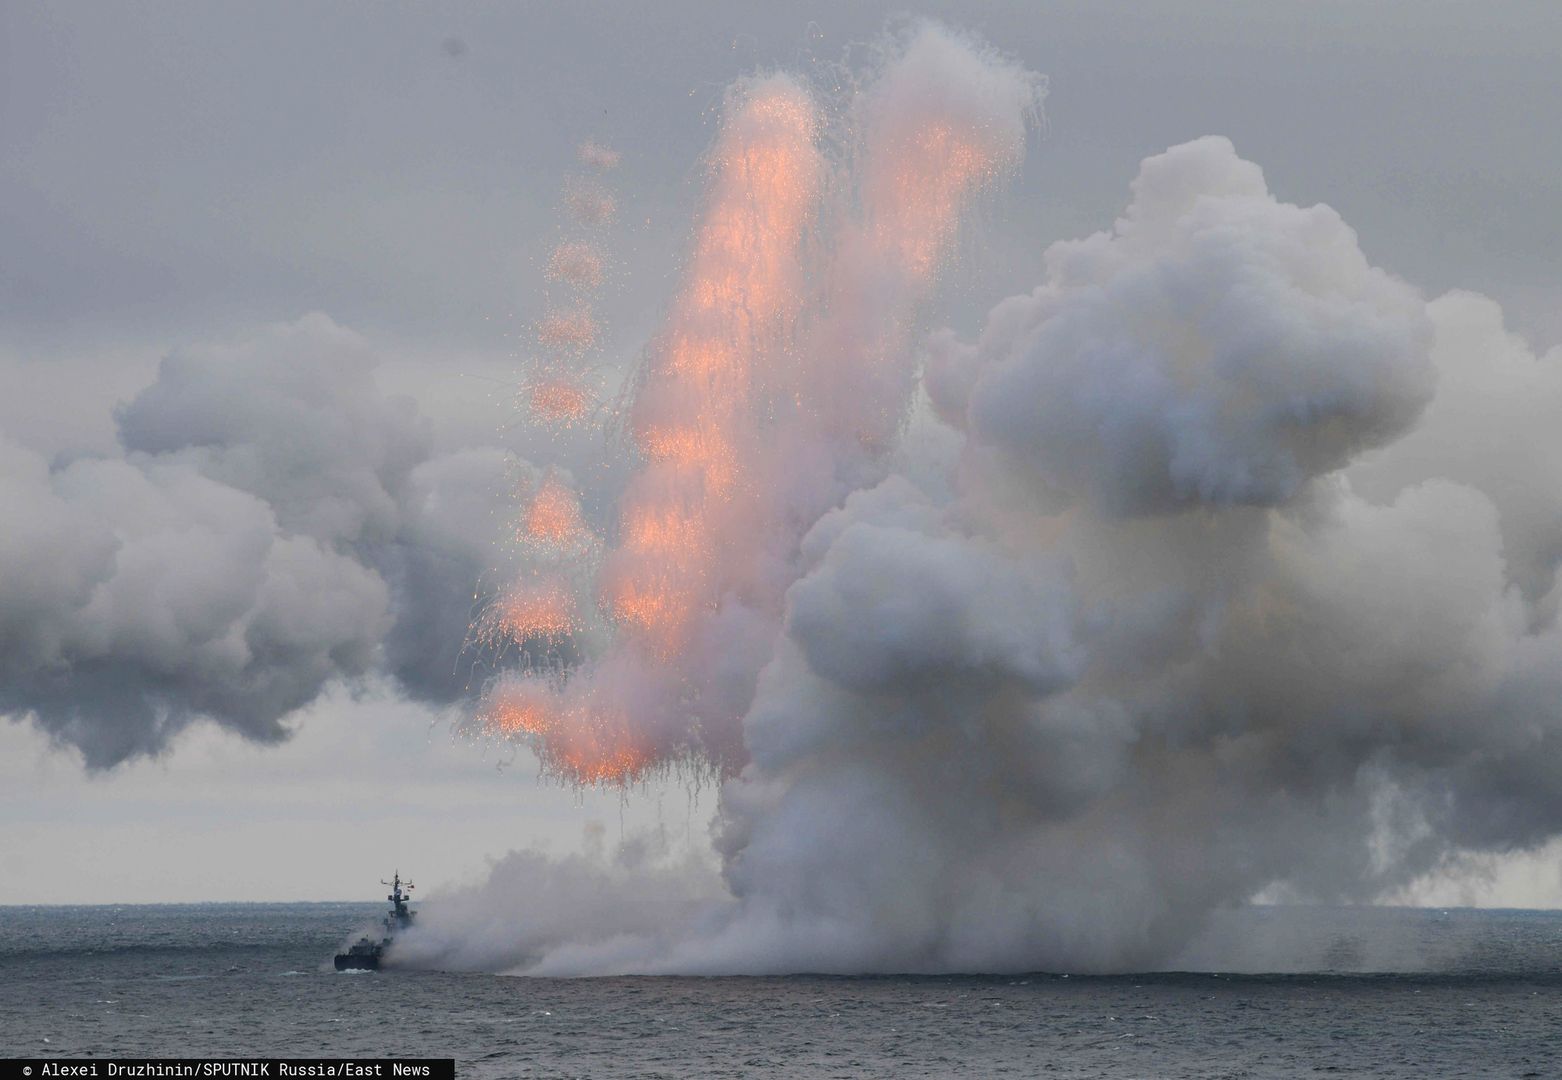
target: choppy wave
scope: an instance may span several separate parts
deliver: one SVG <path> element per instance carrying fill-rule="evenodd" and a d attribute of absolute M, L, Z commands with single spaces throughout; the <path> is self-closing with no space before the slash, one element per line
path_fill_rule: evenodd
<path fill-rule="evenodd" d="M 454 1056 L 468 1080 L 521 1074 L 632 1077 L 751 1073 L 811 1079 L 836 1075 L 1078 1075 L 1129 1076 L 1290 1075 L 1321 1070 L 1389 1077 L 1436 1075 L 1550 1076 L 1557 994 L 1562 993 L 1562 912 L 1254 907 L 1218 916 L 1177 963 L 1192 970 L 1100 977 L 1074 975 L 546 979 L 396 970 L 335 979 L 328 957 L 375 909 L 356 905 L 205 905 L 176 907 L 0 908 L 0 1050 L 8 1054 L 230 1056 L 236 1047 L 261 1056 Z"/>

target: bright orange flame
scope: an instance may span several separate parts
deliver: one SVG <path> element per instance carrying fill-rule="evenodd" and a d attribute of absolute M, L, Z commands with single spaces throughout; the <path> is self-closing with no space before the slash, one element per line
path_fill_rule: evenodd
<path fill-rule="evenodd" d="M 518 642 L 541 638 L 558 640 L 569 636 L 576 628 L 577 623 L 574 597 L 561 582 L 544 581 L 540 582 L 519 582 L 508 588 L 489 609 L 485 629 L 488 637 Z"/>
<path fill-rule="evenodd" d="M 664 576 L 657 578 L 643 573 L 610 583 L 605 595 L 616 619 L 625 627 L 643 633 L 664 652 L 670 652 L 681 640 L 668 637 L 688 622 L 696 606 L 685 581 Z"/>
<path fill-rule="evenodd" d="M 661 552 L 671 556 L 697 556 L 702 554 L 706 542 L 705 523 L 702 519 L 684 515 L 676 507 L 665 505 L 649 505 L 632 508 L 627 514 L 623 523 L 621 541 L 627 549 L 644 552 Z"/>
<path fill-rule="evenodd" d="M 652 428 L 641 435 L 642 448 L 649 459 L 697 474 L 703 479 L 707 493 L 718 497 L 729 491 L 737 473 L 738 465 L 735 451 L 727 434 L 713 427 L 693 428 Z"/>
<path fill-rule="evenodd" d="M 622 786 L 632 783 L 650 770 L 655 764 L 654 751 L 626 742 L 621 733 L 610 731 L 600 732 L 587 730 L 565 740 L 551 740 L 543 745 L 541 757 L 551 771 L 583 786 L 612 785 Z"/>
<path fill-rule="evenodd" d="M 546 770 L 571 782 L 584 785 L 632 783 L 656 764 L 653 750 L 633 731 L 625 711 L 589 699 L 573 700 L 567 689 L 556 688 L 541 680 L 524 678 L 503 680 L 490 691 L 478 715 L 486 731 L 496 736 L 527 739 Z"/>
<path fill-rule="evenodd" d="M 709 607 L 720 584 L 713 565 L 718 543 L 713 511 L 731 498 L 740 478 L 743 442 L 753 437 L 755 365 L 784 341 L 802 295 L 799 248 L 819 195 L 824 160 L 814 142 L 820 119 L 810 96 L 790 80 L 776 79 L 755 89 L 729 111 L 711 158 L 712 196 L 695 240 L 687 277 L 652 365 L 652 378 L 636 401 L 633 430 L 648 463 L 625 495 L 619 548 L 606 570 L 602 598 L 617 620 L 663 655 L 680 650 L 698 612 Z"/>
<path fill-rule="evenodd" d="M 678 338 L 669 346 L 663 358 L 665 372 L 675 377 L 690 379 L 711 378 L 737 378 L 742 376 L 743 354 L 728 343 L 717 338 L 686 335 Z"/>
<path fill-rule="evenodd" d="M 618 571 L 607 574 L 603 592 L 604 602 L 620 623 L 644 635 L 663 652 L 669 651 L 678 642 L 669 632 L 687 624 L 698 608 L 705 568 L 709 560 L 709 523 L 705 517 L 673 503 L 646 503 L 627 508 L 622 525 Z"/>
<path fill-rule="evenodd" d="M 544 735 L 557 725 L 556 715 L 549 710 L 547 703 L 540 701 L 523 700 L 516 698 L 505 698 L 489 702 L 484 715 L 487 728 L 493 733 L 509 735 Z"/>

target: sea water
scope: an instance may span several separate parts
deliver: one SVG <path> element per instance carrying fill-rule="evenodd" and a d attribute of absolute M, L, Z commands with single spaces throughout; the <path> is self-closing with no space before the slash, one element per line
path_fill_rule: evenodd
<path fill-rule="evenodd" d="M 0 1056 L 454 1056 L 461 1077 L 1278 1077 L 1322 1075 L 1388 1077 L 1562 1077 L 1562 912 L 1256 907 L 1223 915 L 1171 965 L 1204 969 L 1110 976 L 1049 973 L 991 976 L 544 979 L 415 971 L 335 973 L 331 955 L 379 916 L 374 907 L 344 904 L 0 907 Z"/>

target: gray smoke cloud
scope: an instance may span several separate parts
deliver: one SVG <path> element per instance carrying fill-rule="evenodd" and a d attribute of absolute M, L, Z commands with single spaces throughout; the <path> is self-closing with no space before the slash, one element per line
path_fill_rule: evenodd
<path fill-rule="evenodd" d="M 1146 160 L 1112 228 L 1047 249 L 1041 284 L 994 307 L 975 341 L 940 331 L 917 349 L 913 311 L 958 220 L 949 191 L 922 206 L 921 131 L 929 118 L 977 139 L 944 164 L 993 147 L 984 182 L 1017 162 L 1040 81 L 968 37 L 920 23 L 885 51 L 887 78 L 865 82 L 865 149 L 840 177 L 846 238 L 809 240 L 834 260 L 827 274 L 800 273 L 828 295 L 824 318 L 779 354 L 794 367 L 760 371 L 775 402 L 819 400 L 795 425 L 760 430 L 746 463 L 774 512 L 715 559 L 727 582 L 687 650 L 700 696 L 641 654 L 598 679 L 639 727 L 688 734 L 740 769 L 723 781 L 709 850 L 642 838 L 560 859 L 525 851 L 498 861 L 485 885 L 434 901 L 394 955 L 406 963 L 551 974 L 669 972 L 1127 970 L 1167 963 L 1215 910 L 1261 893 L 1332 899 L 1377 898 L 1467 855 L 1530 849 L 1562 833 L 1562 688 L 1556 571 L 1562 556 L 1562 351 L 1535 356 L 1488 299 L 1458 292 L 1433 300 L 1370 262 L 1335 211 L 1282 203 L 1226 139 L 1204 138 Z M 260 742 L 286 738 L 293 714 L 334 684 L 388 671 L 411 696 L 449 703 L 481 687 L 484 657 L 462 650 L 511 491 L 537 478 L 495 448 L 440 449 L 414 404 L 379 391 L 368 344 L 320 315 L 233 343 L 181 349 L 117 414 L 118 453 L 53 461 L 0 436 L 0 713 L 35 724 L 98 768 L 161 751 L 184 726 L 208 721 Z"/>
<path fill-rule="evenodd" d="M 313 701 L 327 685 L 384 669 L 417 697 L 446 703 L 467 693 L 472 676 L 457 663 L 480 578 L 494 560 L 498 504 L 515 476 L 497 448 L 435 453 L 428 425 L 411 401 L 385 395 L 375 383 L 376 360 L 364 339 L 319 314 L 239 342 L 182 349 L 161 362 L 155 381 L 116 412 L 122 456 L 52 463 L 11 440 L 0 445 L 0 712 L 30 719 L 97 769 L 162 750 L 175 733 L 198 719 L 212 720 L 248 738 L 271 743 L 287 737 L 289 714 Z"/>
<path fill-rule="evenodd" d="M 936 421 L 952 431 L 822 516 L 801 542 L 782 626 L 741 725 L 749 764 L 722 786 L 713 845 L 720 872 L 675 873 L 682 855 L 551 863 L 536 854 L 511 856 L 484 887 L 430 906 L 426 925 L 397 948 L 407 964 L 471 963 L 528 973 L 670 972 L 1136 970 L 1167 962 L 1215 910 L 1260 894 L 1371 900 L 1470 853 L 1529 849 L 1562 832 L 1562 641 L 1555 571 L 1562 552 L 1561 350 L 1538 357 L 1505 329 L 1495 303 L 1457 292 L 1428 303 L 1411 285 L 1370 264 L 1336 212 L 1281 203 L 1226 139 L 1204 138 L 1144 161 L 1124 214 L 1110 230 L 1048 249 L 1042 285 L 996 306 L 974 343 L 943 331 L 928 341 L 924 384 Z M 540 893 L 546 921 L 517 910 L 498 931 L 475 915 Z M 585 901 L 599 892 L 632 897 L 644 881 L 656 918 Z"/>
<path fill-rule="evenodd" d="M 970 431 L 979 445 L 1004 454 L 1012 472 L 1114 513 L 1157 513 L 1198 506 L 1275 505 L 1291 499 L 1307 481 L 1404 432 L 1431 398 L 1430 326 L 1416 292 L 1367 262 L 1349 229 L 1329 207 L 1298 208 L 1272 199 L 1258 167 L 1237 157 L 1228 140 L 1208 137 L 1146 161 L 1134 186 L 1134 199 L 1111 232 L 1052 246 L 1045 255 L 1049 279 L 1029 297 L 1012 299 L 994 312 L 976 350 L 951 347 L 936 359 L 927 384 L 941 415 Z"/>

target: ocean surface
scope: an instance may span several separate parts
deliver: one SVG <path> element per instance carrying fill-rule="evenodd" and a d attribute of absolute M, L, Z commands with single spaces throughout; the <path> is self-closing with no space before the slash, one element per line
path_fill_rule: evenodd
<path fill-rule="evenodd" d="M 426 972 L 335 973 L 329 961 L 340 943 L 378 917 L 377 907 L 346 904 L 0 907 L 0 1056 L 454 1056 L 461 1077 L 1291 1077 L 1562 1077 L 1562 912 L 1384 909 L 1257 908 L 1223 915 L 1180 961 L 1216 970 L 1117 976 L 674 978 L 539 979 Z"/>

